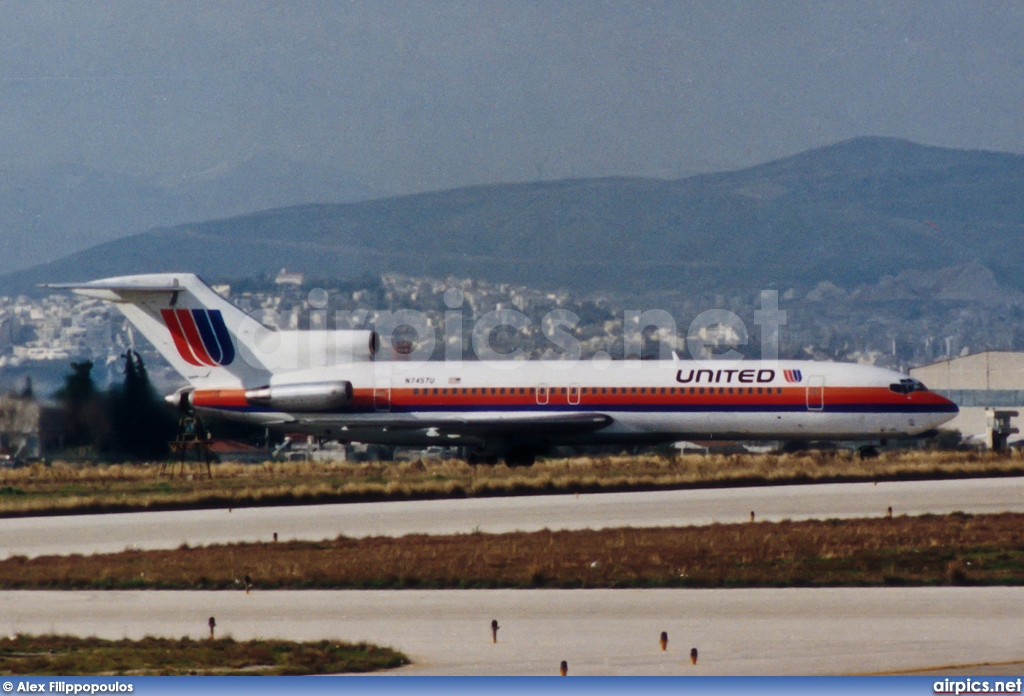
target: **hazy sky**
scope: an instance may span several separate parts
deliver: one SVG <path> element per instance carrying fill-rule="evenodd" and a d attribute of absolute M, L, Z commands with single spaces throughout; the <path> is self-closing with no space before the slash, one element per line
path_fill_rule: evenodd
<path fill-rule="evenodd" d="M 165 180 L 231 166 L 256 154 L 271 153 L 343 168 L 377 190 L 403 193 L 490 182 L 609 175 L 677 176 L 698 170 L 737 168 L 859 135 L 891 135 L 942 146 L 1024 152 L 1024 3 L 962 2 L 638 2 L 614 1 L 324 2 L 44 2 L 0 2 L 0 165 L 35 168 L 67 160 Z"/>

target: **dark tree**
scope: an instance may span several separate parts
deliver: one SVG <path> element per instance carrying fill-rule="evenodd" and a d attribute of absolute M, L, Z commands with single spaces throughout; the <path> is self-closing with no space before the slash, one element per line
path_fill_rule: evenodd
<path fill-rule="evenodd" d="M 92 380 L 91 371 L 94 364 L 90 361 L 71 364 L 72 372 L 66 377 L 64 386 L 54 394 L 60 405 L 59 432 L 55 434 L 62 447 L 67 448 L 91 447 L 98 451 L 109 434 L 109 424 L 107 418 L 106 405 L 98 393 Z"/>
<path fill-rule="evenodd" d="M 109 399 L 109 412 L 111 423 L 111 437 L 105 449 L 115 454 L 143 460 L 160 459 L 167 455 L 168 441 L 174 437 L 176 426 L 175 416 L 172 409 L 158 396 L 151 383 L 141 356 L 136 351 L 129 351 L 121 356 L 125 361 L 125 380 L 119 388 L 112 389 Z"/>
<path fill-rule="evenodd" d="M 96 389 L 92 379 L 91 372 L 94 364 L 90 361 L 71 363 L 72 373 L 66 377 L 64 386 L 55 393 L 56 399 L 70 403 L 83 403 L 96 396 Z"/>

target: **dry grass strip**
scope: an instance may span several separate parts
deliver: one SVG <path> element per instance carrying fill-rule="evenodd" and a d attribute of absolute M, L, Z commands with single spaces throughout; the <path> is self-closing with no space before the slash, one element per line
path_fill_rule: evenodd
<path fill-rule="evenodd" d="M 887 452 L 877 459 L 861 460 L 847 452 L 812 452 L 780 455 L 648 456 L 583 457 L 543 460 L 528 468 L 511 469 L 505 466 L 472 466 L 460 460 L 364 463 L 360 464 L 303 462 L 252 464 L 225 463 L 213 466 L 213 480 L 200 476 L 160 476 L 160 464 L 93 465 L 58 462 L 51 465 L 37 464 L 19 469 L 0 469 L 0 516 L 321 503 L 335 502 L 687 488 L 798 483 L 1024 475 L 1024 460 L 1019 455 L 975 452 L 907 452 Z"/>
<path fill-rule="evenodd" d="M 541 588 L 866 586 L 968 584 L 1015 585 L 1024 583 L 1024 514 L 966 515 L 958 513 L 944 516 L 713 525 L 701 527 L 600 530 L 440 536 L 414 535 L 398 538 L 337 539 L 333 541 L 239 544 L 159 551 L 135 551 L 89 556 L 13 557 L 0 562 L 0 588 L 77 588 L 244 589 L 248 583 L 255 588 Z"/>
<path fill-rule="evenodd" d="M 298 642 L 271 640 L 236 641 L 230 638 L 212 640 L 178 639 L 147 637 L 140 640 L 110 640 L 48 635 L 21 635 L 0 638 L 0 675 L 54 675 L 71 676 L 94 675 L 286 675 L 331 674 L 351 672 L 370 672 L 409 664 L 408 658 L 400 652 L 364 643 L 352 644 L 334 641 Z"/>

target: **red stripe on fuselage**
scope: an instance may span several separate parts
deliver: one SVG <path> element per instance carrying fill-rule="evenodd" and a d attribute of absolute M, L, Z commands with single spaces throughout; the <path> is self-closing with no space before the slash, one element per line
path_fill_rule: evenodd
<path fill-rule="evenodd" d="M 589 386 L 578 402 L 568 402 L 568 391 L 563 394 L 560 388 L 551 388 L 546 403 L 538 405 L 535 392 L 526 387 L 521 395 L 518 388 L 506 388 L 506 394 L 490 393 L 491 388 L 477 388 L 474 395 L 471 388 L 463 395 L 461 388 L 448 390 L 446 395 L 441 388 L 435 396 L 433 388 L 417 389 L 415 394 L 412 388 L 391 389 L 388 402 L 392 408 L 414 410 L 418 407 L 444 407 L 480 409 L 518 407 L 535 409 L 539 406 L 562 410 L 572 410 L 577 408 L 614 410 L 619 407 L 634 406 L 706 406 L 710 408 L 727 406 L 806 407 L 806 388 L 793 386 L 764 388 L 765 394 L 749 394 L 735 387 L 734 394 L 718 393 L 719 387 L 706 387 L 703 395 L 697 387 L 692 395 L 687 388 L 678 388 L 676 393 L 660 393 L 660 388 L 647 388 L 649 393 L 623 393 L 594 393 Z M 909 395 L 895 393 L 885 387 L 830 387 L 826 392 L 826 406 L 879 406 L 910 403 L 936 406 L 938 411 L 950 403 L 943 397 L 932 392 L 915 392 Z M 198 390 L 193 393 L 193 405 L 210 408 L 240 408 L 249 406 L 244 389 L 222 389 L 218 390 Z M 356 411 L 375 408 L 374 389 L 356 389 L 350 409 Z"/>
<path fill-rule="evenodd" d="M 162 309 L 161 314 L 173 339 L 180 356 L 188 363 L 195 366 L 203 366 L 203 364 L 196 359 L 183 334 L 182 329 L 173 309 Z"/>
<path fill-rule="evenodd" d="M 537 393 L 526 387 L 521 395 L 518 387 L 506 389 L 506 394 L 500 394 L 500 388 L 495 388 L 495 394 L 490 393 L 492 388 L 476 388 L 476 395 L 470 387 L 464 395 L 461 388 L 451 388 L 446 395 L 440 387 L 434 395 L 434 388 L 394 388 L 390 390 L 388 402 L 392 408 L 443 407 L 472 407 L 478 409 L 520 407 L 526 408 L 547 407 L 570 410 L 576 407 L 613 409 L 628 406 L 727 406 L 806 407 L 806 388 L 802 386 L 780 387 L 763 387 L 763 394 L 747 393 L 748 388 L 735 388 L 731 395 L 728 388 L 706 387 L 703 395 L 697 387 L 691 395 L 690 388 L 677 388 L 676 393 L 660 393 L 660 388 L 646 388 L 649 393 L 631 393 L 631 388 L 616 388 L 617 393 L 600 393 L 598 388 L 589 387 L 570 403 L 568 390 L 563 394 L 561 388 L 550 387 L 547 402 L 537 404 Z M 933 392 L 918 392 L 908 395 L 894 393 L 886 387 L 830 387 L 825 390 L 825 407 L 874 406 L 882 407 L 901 404 L 933 405 L 940 408 L 949 404 L 945 398 Z M 351 410 L 374 407 L 374 389 L 355 389 Z M 245 402 L 237 397 L 244 392 L 207 392 L 207 394 L 232 395 L 229 402 L 218 403 L 215 399 L 202 402 L 207 406 L 242 406 Z"/>

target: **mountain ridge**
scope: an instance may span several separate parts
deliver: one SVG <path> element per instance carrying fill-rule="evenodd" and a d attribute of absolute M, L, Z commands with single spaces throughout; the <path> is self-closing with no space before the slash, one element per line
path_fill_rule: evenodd
<path fill-rule="evenodd" d="M 157 229 L 87 249 L 51 263 L 0 277 L 0 290 L 11 293 L 35 283 L 164 270 L 194 271 L 213 279 L 227 279 L 274 272 L 283 267 L 316 277 L 352 278 L 392 271 L 413 275 L 475 277 L 542 287 L 566 287 L 580 292 L 617 288 L 632 292 L 738 286 L 753 287 L 813 286 L 825 280 L 850 287 L 909 270 L 925 271 L 974 262 L 984 264 L 1007 286 L 1024 289 L 1024 281 L 1016 271 L 1024 262 L 1024 155 L 947 149 L 890 138 L 856 138 L 740 170 L 670 180 L 620 177 L 484 185 L 350 203 L 289 206 L 242 216 Z"/>
<path fill-rule="evenodd" d="M 57 248 L 71 253 L 145 230 L 214 218 L 245 214 L 290 203 L 304 203 L 350 201 L 374 197 L 374 192 L 351 176 L 330 167 L 295 162 L 272 153 L 253 156 L 242 162 L 223 166 L 204 172 L 158 180 L 116 172 L 97 170 L 78 160 L 62 162 L 34 172 L 0 166 L 0 267 L 0 271 L 10 272 L 58 258 Z"/>

